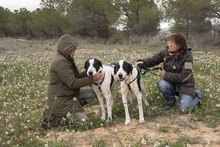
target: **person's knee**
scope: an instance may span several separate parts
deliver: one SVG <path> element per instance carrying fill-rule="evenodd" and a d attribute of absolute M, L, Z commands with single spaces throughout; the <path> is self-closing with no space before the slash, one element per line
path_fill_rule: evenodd
<path fill-rule="evenodd" d="M 159 89 L 161 92 L 165 92 L 169 89 L 171 88 L 169 83 L 168 82 L 164 80 L 159 80 L 161 81 L 158 81 L 157 85 Z"/>
<path fill-rule="evenodd" d="M 93 99 L 97 98 L 97 97 L 96 93 L 92 90 L 89 96 L 90 97 Z"/>

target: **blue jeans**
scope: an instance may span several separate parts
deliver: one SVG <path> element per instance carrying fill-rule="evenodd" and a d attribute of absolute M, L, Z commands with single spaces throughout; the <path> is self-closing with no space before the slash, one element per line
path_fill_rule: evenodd
<path fill-rule="evenodd" d="M 91 101 L 95 99 L 96 98 L 97 98 L 96 94 L 92 88 L 81 88 L 79 94 L 79 100 L 82 106 L 86 105 L 87 104 Z"/>
<path fill-rule="evenodd" d="M 179 94 L 180 90 L 180 86 L 176 87 L 175 88 L 175 84 L 167 81 L 165 80 L 159 80 L 157 84 L 160 92 L 161 92 L 168 104 L 175 103 L 176 101 L 175 94 Z M 179 106 L 180 112 L 183 112 L 188 113 L 188 112 L 193 110 L 200 100 L 202 96 L 202 94 L 201 90 L 197 89 L 195 89 L 196 97 L 197 98 L 193 98 L 192 96 L 184 94 L 181 94 L 179 97 Z M 176 88 L 177 90 L 177 91 L 175 90 Z"/>

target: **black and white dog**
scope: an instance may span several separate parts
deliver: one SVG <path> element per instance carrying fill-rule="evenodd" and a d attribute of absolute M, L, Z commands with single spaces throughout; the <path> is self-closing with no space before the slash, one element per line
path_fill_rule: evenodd
<path fill-rule="evenodd" d="M 146 106 L 148 106 L 149 105 L 146 99 L 146 91 L 142 82 L 140 73 L 139 69 L 136 68 L 126 61 L 122 60 L 121 60 L 115 65 L 114 69 L 114 73 L 119 79 L 121 84 L 121 88 L 122 98 L 125 110 L 125 117 L 126 115 L 125 125 L 127 125 L 131 124 L 130 121 L 130 116 L 129 114 L 127 101 L 128 99 L 128 94 L 130 90 L 137 96 L 138 105 L 139 109 L 139 122 L 141 123 L 145 123 L 142 104 L 142 99 L 143 99 Z"/>
<path fill-rule="evenodd" d="M 90 58 L 85 62 L 85 66 L 84 67 L 86 70 L 88 76 L 95 76 L 95 75 L 100 73 L 103 72 L 103 79 L 92 85 L 92 87 L 95 92 L 100 103 L 102 115 L 101 118 L 104 121 L 106 118 L 106 113 L 104 105 L 104 101 L 103 96 L 106 98 L 107 108 L 107 115 L 108 113 L 107 121 L 108 123 L 111 119 L 112 121 L 112 111 L 114 96 L 114 90 L 116 83 L 120 80 L 114 76 L 114 65 L 104 66 L 102 64 L 98 59 L 94 58 Z"/>

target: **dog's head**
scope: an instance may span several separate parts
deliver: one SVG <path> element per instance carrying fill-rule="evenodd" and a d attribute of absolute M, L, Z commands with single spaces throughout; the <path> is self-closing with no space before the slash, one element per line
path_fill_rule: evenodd
<path fill-rule="evenodd" d="M 128 75 L 132 74 L 133 66 L 129 63 L 127 61 L 121 60 L 115 65 L 114 69 L 114 73 L 120 80 L 121 81 L 125 80 Z"/>
<path fill-rule="evenodd" d="M 85 63 L 84 67 L 86 70 L 88 76 L 93 76 L 97 74 L 102 72 L 103 67 L 101 61 L 97 60 L 99 59 L 93 58 L 89 58 L 91 59 L 88 59 Z"/>

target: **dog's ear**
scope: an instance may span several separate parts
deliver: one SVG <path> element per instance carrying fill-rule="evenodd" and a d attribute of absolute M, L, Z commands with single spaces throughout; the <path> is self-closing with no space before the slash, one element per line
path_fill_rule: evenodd
<path fill-rule="evenodd" d="M 85 62 L 84 67 L 87 71 L 88 68 L 89 62 L 90 59 L 89 59 Z"/>
<path fill-rule="evenodd" d="M 97 60 L 98 61 L 98 65 L 99 67 L 103 67 L 101 61 Z"/>
<path fill-rule="evenodd" d="M 130 70 L 129 74 L 132 74 L 133 68 L 133 67 L 129 62 L 129 70 L 130 68 L 129 72 Z"/>
<path fill-rule="evenodd" d="M 125 68 L 123 69 L 127 72 L 128 76 L 130 74 L 132 74 L 133 66 L 129 63 L 126 61 L 124 61 L 124 64 L 123 64 Z"/>
<path fill-rule="evenodd" d="M 114 76 L 116 74 L 119 69 L 119 63 L 116 63 L 114 67 Z"/>

